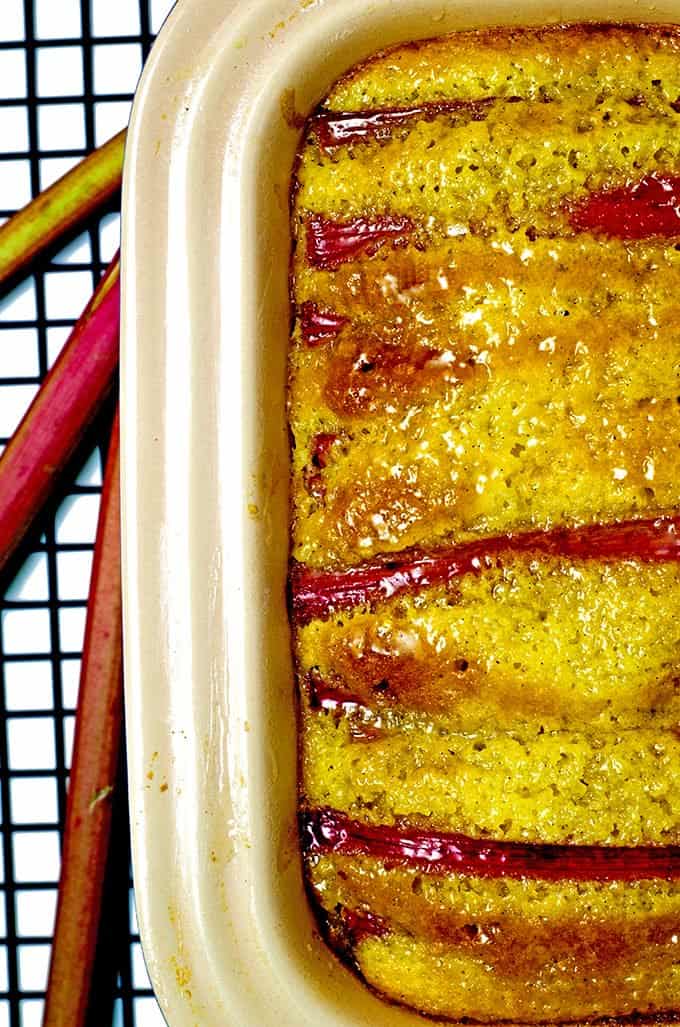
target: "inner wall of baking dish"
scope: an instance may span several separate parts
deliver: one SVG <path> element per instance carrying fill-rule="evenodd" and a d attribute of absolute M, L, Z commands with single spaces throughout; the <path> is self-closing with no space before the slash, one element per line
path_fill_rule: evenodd
<path fill-rule="evenodd" d="M 584 20 L 680 21 L 680 7 L 675 3 L 549 3 L 533 0 L 519 4 L 495 1 L 480 8 L 477 4 L 384 0 L 371 6 L 354 0 L 322 0 L 300 8 L 253 51 L 253 60 L 269 62 L 267 74 L 260 77 L 256 100 L 244 120 L 240 152 L 226 157 L 238 162 L 243 215 L 240 272 L 243 285 L 243 353 L 223 357 L 224 373 L 242 375 L 243 465 L 242 494 L 234 487 L 232 503 L 246 502 L 238 517 L 245 555 L 244 635 L 228 643 L 242 646 L 249 731 L 245 798 L 250 813 L 251 909 L 272 970 L 300 1013 L 299 1023 L 400 1025 L 424 1023 L 420 1016 L 383 1005 L 338 964 L 318 938 L 303 890 L 296 826 L 296 736 L 293 675 L 285 598 L 288 545 L 288 441 L 286 429 L 286 359 L 290 316 L 288 288 L 290 245 L 288 196 L 299 131 L 291 123 L 291 109 L 305 116 L 313 109 L 339 74 L 378 48 L 397 42 L 440 34 L 458 28 Z M 232 57 L 217 61 L 204 93 L 205 109 L 215 113 Z M 232 240 L 223 237 L 219 274 L 225 283 L 234 273 Z M 237 339 L 224 330 L 220 345 L 228 349 Z M 224 713 L 227 721 L 232 714 L 228 695 Z M 230 681 L 230 693 L 242 683 Z"/>

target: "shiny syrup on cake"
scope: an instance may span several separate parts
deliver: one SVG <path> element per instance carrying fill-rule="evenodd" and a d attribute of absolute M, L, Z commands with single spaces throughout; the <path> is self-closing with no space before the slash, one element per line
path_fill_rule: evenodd
<path fill-rule="evenodd" d="M 307 888 L 329 945 L 380 995 L 414 1010 L 452 1020 L 547 1022 L 642 1019 L 665 1023 L 680 1011 L 680 339 L 680 37 L 675 27 L 583 26 L 459 33 L 379 53 L 342 77 L 307 123 L 294 183 L 292 289 L 296 313 L 289 358 L 289 421 L 292 440 L 291 609 L 300 702 L 300 833 Z"/>

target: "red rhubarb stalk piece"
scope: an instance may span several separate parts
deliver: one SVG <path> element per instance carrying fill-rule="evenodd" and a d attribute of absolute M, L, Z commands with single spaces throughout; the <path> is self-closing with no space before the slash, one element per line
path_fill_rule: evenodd
<path fill-rule="evenodd" d="M 307 258 L 312 266 L 324 270 L 336 268 L 340 264 L 351 260 L 363 252 L 372 252 L 382 243 L 389 240 L 396 241 L 407 239 L 413 230 L 413 223 L 408 217 L 404 216 L 386 214 L 370 218 L 360 217 L 346 221 L 340 221 L 319 215 L 312 216 L 307 224 L 306 249 Z"/>
<path fill-rule="evenodd" d="M 623 239 L 640 239 L 657 236 L 664 237 L 680 236 L 680 176 L 647 175 L 640 180 L 617 188 L 605 189 L 592 193 L 571 207 L 569 218 L 572 227 L 579 231 L 589 231 Z"/>
<path fill-rule="evenodd" d="M 635 847 L 531 844 L 482 840 L 452 833 L 425 830 L 408 826 L 370 825 L 351 820 L 343 813 L 330 809 L 319 809 L 301 815 L 301 835 L 304 849 L 309 855 L 329 853 L 372 856 L 388 864 L 412 867 L 428 873 L 454 872 L 476 877 L 525 877 L 549 880 L 617 880 L 630 881 L 648 878 L 680 879 L 680 846 L 656 847 Z"/>
<path fill-rule="evenodd" d="M 81 1027 L 85 1023 L 97 937 L 111 822 L 111 797 L 116 780 L 122 724 L 122 652 L 119 451 L 119 430 L 116 416 L 107 463 L 95 546 L 79 692 L 56 919 L 43 1027 Z"/>
<path fill-rule="evenodd" d="M 350 693 L 342 691 L 326 683 L 317 672 L 312 672 L 308 675 L 307 682 L 310 704 L 312 708 L 330 711 L 351 713 L 368 709 L 363 700 L 359 697 Z"/>
<path fill-rule="evenodd" d="M 335 443 L 341 438 L 337 433 L 319 433 L 313 438 L 311 453 L 311 458 L 312 462 L 316 468 L 321 469 L 325 468 L 327 464 L 330 451 Z"/>
<path fill-rule="evenodd" d="M 328 310 L 322 310 L 314 301 L 306 301 L 300 307 L 300 324 L 302 341 L 310 347 L 314 347 L 338 335 L 344 325 L 348 323 L 348 318 Z"/>
<path fill-rule="evenodd" d="M 41 252 L 58 240 L 62 235 L 81 224 L 112 197 L 120 188 L 121 182 L 125 134 L 124 130 L 87 157 L 0 227 L 0 284 L 13 277 Z"/>
<path fill-rule="evenodd" d="M 390 932 L 387 925 L 382 918 L 367 910 L 355 910 L 347 908 L 343 908 L 341 915 L 343 926 L 353 945 L 357 945 L 366 938 L 375 937 L 383 937 Z"/>
<path fill-rule="evenodd" d="M 481 120 L 486 116 L 486 107 L 495 102 L 495 98 L 485 98 L 477 100 L 460 100 L 438 101 L 401 108 L 389 108 L 344 112 L 320 112 L 311 119 L 311 127 L 316 133 L 320 146 L 326 150 L 337 146 L 360 143 L 371 139 L 382 140 L 389 138 L 395 130 L 412 121 L 429 121 L 441 115 L 465 111 L 470 112 L 473 120 Z"/>
<path fill-rule="evenodd" d="M 310 467 L 306 470 L 305 483 L 310 494 L 318 498 L 323 498 L 325 491 L 322 472 L 328 462 L 329 454 L 333 446 L 340 438 L 339 434 L 329 433 L 319 433 L 313 439 L 311 448 Z"/>
<path fill-rule="evenodd" d="M 680 516 L 672 517 L 505 535 L 464 543 L 427 552 L 415 549 L 380 556 L 357 566 L 335 571 L 315 570 L 296 564 L 291 571 L 292 606 L 296 621 L 303 624 L 313 619 L 327 617 L 334 612 L 386 599 L 406 591 L 414 593 L 431 586 L 441 585 L 468 573 L 475 573 L 501 564 L 503 555 L 530 552 L 559 557 L 608 560 L 636 559 L 648 562 L 660 562 L 680 560 Z"/>
<path fill-rule="evenodd" d="M 361 698 L 350 693 L 341 691 L 330 686 L 323 681 L 318 673 L 312 672 L 307 676 L 307 688 L 311 708 L 339 715 L 343 714 L 349 717 L 349 728 L 351 736 L 355 741 L 370 741 L 375 740 L 383 736 L 383 729 L 379 722 L 375 721 L 373 713 L 366 705 Z"/>
<path fill-rule="evenodd" d="M 0 459 L 0 572 L 4 569 L 42 508 L 63 469 L 114 383 L 118 364 L 120 303 L 118 257 L 102 279 L 95 293 Z"/>

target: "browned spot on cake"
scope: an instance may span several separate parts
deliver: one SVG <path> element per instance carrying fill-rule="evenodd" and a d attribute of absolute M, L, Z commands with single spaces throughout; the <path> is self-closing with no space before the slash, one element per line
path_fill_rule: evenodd
<path fill-rule="evenodd" d="M 333 682 L 339 690 L 353 695 L 370 708 L 399 707 L 437 714 L 447 714 L 470 699 L 483 698 L 487 705 L 513 710 L 520 715 L 556 715 L 559 711 L 559 699 L 546 687 L 530 685 L 518 674 L 514 679 L 485 666 L 457 649 L 455 643 L 442 646 L 443 639 L 428 639 L 427 634 L 414 627 L 394 627 L 387 633 L 375 619 L 355 628 L 351 626 L 345 632 L 335 631 L 328 640 L 326 651 Z"/>
<path fill-rule="evenodd" d="M 319 528 L 329 547 L 337 549 L 342 559 L 352 563 L 357 552 L 369 555 L 381 547 L 386 551 L 421 543 L 423 539 L 458 538 L 488 514 L 489 499 L 475 487 L 480 474 L 492 474 L 495 456 L 491 440 L 464 455 L 446 454 L 446 475 L 441 473 L 445 454 L 434 451 L 429 465 L 421 464 L 402 469 L 375 463 L 351 480 L 341 476 L 342 459 L 338 459 L 338 475 L 327 488 Z M 551 487 L 551 475 L 572 467 L 574 480 L 590 481 L 593 510 L 573 510 L 574 520 L 610 519 L 617 508 L 616 495 L 635 496 L 636 509 L 661 515 L 672 510 L 677 502 L 678 441 L 677 429 L 680 407 L 674 400 L 642 401 L 625 411 L 616 404 L 602 404 L 601 415 L 573 425 L 566 417 L 559 430 L 561 443 L 557 450 L 554 434 L 544 437 L 542 450 L 530 451 L 512 467 L 516 489 L 529 491 L 539 475 L 546 497 Z M 519 530 L 544 526 L 540 520 L 510 520 L 503 514 L 502 529 Z M 597 508 L 598 496 L 609 496 L 606 507 Z M 489 521 L 489 532 L 496 529 L 495 521 Z M 557 431 L 557 422 L 553 419 L 553 432 Z"/>
<path fill-rule="evenodd" d="M 476 955 L 500 974 L 511 976 L 519 974 L 531 978 L 552 964 L 566 958 L 584 975 L 598 977 L 626 965 L 643 949 L 648 949 L 651 960 L 665 962 L 674 958 L 678 947 L 672 938 L 677 937 L 680 926 L 676 915 L 641 915 L 632 920 L 619 917 L 586 919 L 563 915 L 552 920 L 532 916 L 528 911 L 526 918 L 496 910 L 490 915 L 471 920 L 470 915 L 434 901 L 423 887 L 418 873 L 402 875 L 397 879 L 389 873 L 366 876 L 356 874 L 348 861 L 343 860 L 343 898 L 350 907 L 368 911 L 382 923 L 420 938 L 455 946 L 467 953 Z"/>
<path fill-rule="evenodd" d="M 677 311 L 673 289 L 675 269 L 659 247 L 648 254 L 627 252 L 623 246 L 604 247 L 590 241 L 589 249 L 581 247 L 578 241 L 530 244 L 509 252 L 472 237 L 420 249 L 413 247 L 390 251 L 380 260 L 358 259 L 331 272 L 318 272 L 298 286 L 315 301 L 341 315 L 385 319 L 388 311 L 438 306 L 442 312 L 476 294 L 483 300 L 490 287 L 513 300 L 502 313 L 516 318 L 525 309 L 553 296 L 574 316 L 587 295 L 588 312 L 601 313 L 621 300 L 630 300 L 641 285 L 653 290 Z M 541 322 L 547 312 L 543 306 Z M 641 320 L 647 312 L 639 311 Z"/>
<path fill-rule="evenodd" d="M 651 323 L 644 303 L 634 312 L 615 301 L 617 283 L 613 280 L 599 302 L 595 297 L 586 311 L 575 302 L 576 284 L 569 272 L 561 275 L 558 296 L 554 266 L 534 268 L 554 284 L 549 309 L 538 312 L 518 294 L 528 291 L 516 268 L 503 275 L 497 266 L 510 259 L 497 253 L 489 263 L 487 279 L 478 268 L 444 270 L 426 262 L 426 257 L 412 253 L 387 263 L 382 288 L 358 272 L 353 278 L 356 297 L 345 313 L 333 315 L 350 319 L 341 336 L 319 353 L 312 373 L 324 382 L 323 393 L 328 406 L 340 416 L 352 417 L 400 412 L 413 403 L 426 401 L 453 385 L 484 391 L 491 377 L 518 378 L 540 372 L 560 383 L 563 394 L 575 374 L 587 375 L 603 387 L 626 374 L 640 374 L 644 353 L 658 361 L 663 350 L 668 352 L 668 368 L 672 374 L 674 342 L 680 328 L 680 305 L 667 300 L 655 304 Z M 340 300 L 334 286 L 324 301 Z M 635 287 L 628 271 L 627 288 Z M 495 291 L 489 292 L 488 282 L 494 281 Z"/>
<path fill-rule="evenodd" d="M 313 438 L 310 454 L 310 460 L 305 470 L 305 485 L 310 494 L 319 500 L 325 496 L 325 487 L 323 477 L 323 472 L 327 465 L 333 448 L 342 437 L 335 433 L 319 433 Z"/>
<path fill-rule="evenodd" d="M 365 539 L 370 540 L 371 547 L 381 543 L 391 548 L 424 523 L 431 524 L 439 522 L 442 527 L 451 519 L 451 511 L 462 506 L 461 496 L 452 489 L 442 491 L 438 494 L 419 469 L 414 469 L 408 482 L 402 477 L 384 475 L 370 467 L 357 479 L 343 481 L 332 490 L 328 487 L 324 515 L 324 527 L 330 544 L 351 552 L 361 548 Z"/>
<path fill-rule="evenodd" d="M 468 716 L 470 728 L 474 725 L 476 704 L 500 724 L 508 717 L 529 720 L 537 718 L 548 724 L 566 714 L 563 693 L 554 686 L 549 673 L 537 681 L 518 665 L 514 672 L 497 668 L 493 659 L 480 660 L 463 654 L 463 650 L 439 637 L 433 642 L 416 628 L 395 628 L 377 633 L 374 620 L 369 626 L 337 628 L 325 639 L 324 657 L 329 670 L 323 682 L 327 702 L 317 705 L 349 712 L 357 704 L 376 715 L 385 710 L 404 710 L 443 716 Z M 680 679 L 674 671 L 656 680 L 641 682 L 636 695 L 636 706 L 642 715 L 663 714 L 672 706 L 680 690 Z M 610 697 L 579 694 L 577 698 L 579 723 L 586 725 L 613 706 Z"/>
<path fill-rule="evenodd" d="M 463 374 L 463 368 L 454 366 L 442 351 L 413 336 L 404 338 L 386 328 L 382 335 L 377 331 L 348 338 L 337 345 L 330 360 L 324 393 L 325 398 L 330 408 L 342 416 L 366 415 L 401 408 L 412 400 L 415 395 L 424 393 L 434 385 L 457 383 Z"/>
<path fill-rule="evenodd" d="M 678 430 L 680 423 L 680 405 L 672 399 L 651 399 L 640 401 L 629 414 L 626 425 L 622 427 L 612 419 L 609 423 L 599 425 L 591 437 L 590 448 L 593 461 L 598 462 L 598 451 L 608 455 L 610 461 L 618 460 L 618 465 L 627 472 L 624 479 L 650 496 L 657 496 L 661 502 L 674 502 L 670 497 L 677 481 L 677 472 L 680 441 Z"/>

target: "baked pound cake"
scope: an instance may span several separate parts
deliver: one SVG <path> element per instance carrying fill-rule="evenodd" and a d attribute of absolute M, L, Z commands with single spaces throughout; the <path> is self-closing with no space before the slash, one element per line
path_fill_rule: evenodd
<path fill-rule="evenodd" d="M 291 610 L 300 701 L 300 825 L 306 881 L 324 933 L 333 948 L 383 997 L 443 1018 L 538 1023 L 634 1018 L 670 1023 L 680 1012 L 680 31 L 673 26 L 576 26 L 460 33 L 379 53 L 343 77 L 307 124 L 293 188 L 293 328 L 289 363 L 292 458 Z"/>

